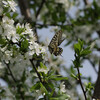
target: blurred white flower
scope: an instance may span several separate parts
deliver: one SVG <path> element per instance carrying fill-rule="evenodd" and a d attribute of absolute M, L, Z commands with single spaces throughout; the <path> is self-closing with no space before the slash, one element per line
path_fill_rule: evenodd
<path fill-rule="evenodd" d="M 35 96 L 36 100 L 39 100 L 39 97 L 43 95 L 42 94 L 41 90 L 36 90 L 34 94 L 33 95 Z"/>
<path fill-rule="evenodd" d="M 4 30 L 4 33 L 1 35 L 7 35 L 7 33 L 11 31 L 11 30 L 15 28 L 14 27 L 13 23 L 14 25 L 14 20 L 10 19 L 6 16 L 5 15 L 2 19 L 1 27 L 2 26 Z"/>
<path fill-rule="evenodd" d="M 9 63 L 9 60 L 11 60 L 12 52 L 13 51 L 6 50 L 3 55 L 2 59 L 7 63 Z"/>
<path fill-rule="evenodd" d="M 2 19 L 2 23 L 4 26 L 4 28 L 6 24 L 12 26 L 13 26 L 14 22 L 14 20 L 12 19 L 10 19 L 6 16 L 5 15 Z"/>
<path fill-rule="evenodd" d="M 54 26 L 56 27 L 52 27 L 50 30 L 51 32 L 55 32 L 53 31 L 58 30 L 58 26 Z"/>
<path fill-rule="evenodd" d="M 16 26 L 16 28 L 24 28 L 24 24 L 21 25 L 19 22 Z"/>
<path fill-rule="evenodd" d="M 5 7 L 10 7 L 13 12 L 17 11 L 16 10 L 16 8 L 14 8 L 18 5 L 12 0 L 8 0 L 6 1 L 2 1 Z"/>
<path fill-rule="evenodd" d="M 37 43 L 33 41 L 32 41 L 28 43 L 30 43 L 30 44 L 29 48 L 31 52 L 29 53 L 36 53 L 38 55 L 42 53 L 45 53 L 46 52 L 45 48 L 40 45 Z"/>
<path fill-rule="evenodd" d="M 33 73 L 33 76 L 38 77 L 37 74 L 38 73 Z"/>
<path fill-rule="evenodd" d="M 60 3 L 63 4 L 63 8 L 64 7 L 67 12 L 68 10 L 72 5 L 72 3 L 68 0 L 56 0 L 56 3 Z"/>
<path fill-rule="evenodd" d="M 0 17 L 3 13 L 3 9 L 4 8 L 0 7 Z"/>
<path fill-rule="evenodd" d="M 60 91 L 61 93 L 65 93 L 66 91 L 64 82 L 63 81 L 60 85 Z"/>
<path fill-rule="evenodd" d="M 3 64 L 0 62 L 0 69 L 4 68 Z"/>
<path fill-rule="evenodd" d="M 16 34 L 16 30 L 12 30 L 9 32 L 8 33 L 7 37 L 10 41 L 11 39 L 14 43 L 18 41 L 19 40 L 19 36 L 20 35 Z"/>
<path fill-rule="evenodd" d="M 4 30 L 4 33 L 2 33 L 2 37 L 3 35 L 6 39 L 7 36 L 7 39 L 12 40 L 14 43 L 18 41 L 19 40 L 19 36 L 20 35 L 16 34 L 16 28 L 14 26 L 14 20 L 7 18 L 9 17 L 4 16 L 2 20 L 2 23 L 1 24 Z"/>
<path fill-rule="evenodd" d="M 31 64 L 29 60 L 30 59 L 25 59 L 25 57 L 19 53 L 20 54 L 16 53 L 18 54 L 10 60 L 10 65 L 8 66 L 10 66 L 13 73 L 16 78 L 16 79 L 20 79 L 24 71 L 27 71 L 27 69 Z M 19 71 L 16 71 L 17 70 Z M 28 73 L 27 72 L 27 74 L 28 74 Z"/>
<path fill-rule="evenodd" d="M 49 70 L 49 68 L 44 68 L 38 67 L 38 72 L 45 72 L 43 73 L 47 74 Z"/>
<path fill-rule="evenodd" d="M 96 41 L 95 41 L 91 43 L 90 48 L 91 49 L 93 49 L 96 44 Z"/>
<path fill-rule="evenodd" d="M 94 99 L 92 100 L 100 100 L 98 99 L 92 98 Z"/>
<path fill-rule="evenodd" d="M 0 24 L 0 35 L 2 35 L 3 31 L 2 27 L 1 26 Z"/>

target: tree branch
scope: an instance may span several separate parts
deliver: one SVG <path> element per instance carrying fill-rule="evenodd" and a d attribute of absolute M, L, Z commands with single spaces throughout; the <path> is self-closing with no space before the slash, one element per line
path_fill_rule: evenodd
<path fill-rule="evenodd" d="M 55 26 L 73 26 L 73 24 L 62 25 L 60 24 L 46 24 L 36 23 L 36 27 L 42 26 L 40 27 L 42 27 Z"/>
<path fill-rule="evenodd" d="M 31 16 L 29 7 L 28 2 L 27 0 L 18 0 L 19 5 L 22 15 L 26 17 L 24 18 L 29 22 L 31 22 Z"/>
<path fill-rule="evenodd" d="M 88 0 L 84 0 L 84 4 L 87 5 L 88 5 Z"/>
<path fill-rule="evenodd" d="M 43 84 L 41 77 L 36 68 L 33 62 L 33 59 L 30 59 L 30 61 L 32 65 L 33 68 L 37 74 L 39 79 L 42 84 Z"/>
<path fill-rule="evenodd" d="M 9 75 L 11 76 L 15 83 L 17 82 L 9 66 L 9 64 L 5 63 L 9 71 Z"/>
<path fill-rule="evenodd" d="M 100 98 L 100 59 L 99 62 L 99 68 L 98 77 L 96 82 L 94 91 L 93 95 L 93 99 L 94 98 L 97 100 L 98 99 L 99 100 Z"/>
<path fill-rule="evenodd" d="M 29 9 L 28 1 L 26 0 L 18 0 L 19 5 L 20 9 L 21 12 L 24 17 L 25 15 L 25 20 L 31 24 L 33 23 L 31 16 L 30 7 Z M 34 33 L 37 39 L 38 42 L 38 37 L 36 29 L 36 27 L 34 31 L 36 32 Z M 36 23 L 36 22 L 35 21 L 35 23 Z"/>
<path fill-rule="evenodd" d="M 37 9 L 36 18 L 37 20 L 38 16 L 39 15 L 42 8 L 46 0 L 42 0 L 41 5 L 40 4 L 38 11 Z"/>
<path fill-rule="evenodd" d="M 77 66 L 78 76 L 79 80 L 78 80 L 82 89 L 85 99 L 86 100 L 87 100 L 86 93 L 86 92 L 83 87 L 81 79 L 80 72 L 79 68 Z"/>

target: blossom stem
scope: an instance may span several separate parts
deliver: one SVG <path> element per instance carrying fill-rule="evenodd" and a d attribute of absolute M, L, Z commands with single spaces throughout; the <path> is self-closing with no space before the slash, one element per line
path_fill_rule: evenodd
<path fill-rule="evenodd" d="M 82 89 L 85 99 L 86 100 L 87 100 L 86 93 L 86 92 L 83 87 L 81 79 L 80 72 L 79 68 L 77 66 L 78 76 L 78 80 Z"/>
<path fill-rule="evenodd" d="M 17 82 L 9 66 L 10 65 L 6 63 L 6 65 L 9 71 L 11 76 L 15 83 Z"/>
<path fill-rule="evenodd" d="M 30 59 L 31 65 L 32 63 L 33 68 L 37 74 L 39 79 L 42 84 L 43 84 L 41 77 L 36 68 L 33 62 L 33 59 Z"/>

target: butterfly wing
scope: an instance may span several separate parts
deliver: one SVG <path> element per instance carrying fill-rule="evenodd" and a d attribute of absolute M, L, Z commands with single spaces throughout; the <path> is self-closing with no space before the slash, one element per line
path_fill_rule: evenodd
<path fill-rule="evenodd" d="M 62 48 L 58 47 L 57 48 L 56 52 L 54 52 L 54 55 L 57 56 L 62 54 L 63 50 Z"/>
<path fill-rule="evenodd" d="M 48 47 L 51 54 L 55 52 L 56 52 L 56 51 L 58 44 L 58 31 L 53 37 Z"/>
<path fill-rule="evenodd" d="M 62 40 L 62 31 L 61 30 L 57 32 L 53 37 L 48 47 L 51 54 L 53 53 L 55 56 L 60 55 L 61 55 L 61 54 L 63 50 L 62 48 L 58 47 L 64 40 L 63 38 Z"/>
<path fill-rule="evenodd" d="M 58 47 L 65 39 L 66 38 L 62 38 L 62 33 L 64 33 L 60 30 L 59 32 L 58 30 Z"/>

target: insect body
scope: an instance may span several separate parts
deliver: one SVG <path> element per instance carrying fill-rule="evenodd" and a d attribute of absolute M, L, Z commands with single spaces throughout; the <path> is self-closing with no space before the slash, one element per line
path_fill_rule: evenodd
<path fill-rule="evenodd" d="M 51 54 L 54 54 L 56 56 L 61 55 L 63 51 L 63 49 L 58 46 L 65 40 L 63 39 L 62 38 L 62 31 L 61 30 L 57 32 L 53 37 L 48 47 Z"/>

